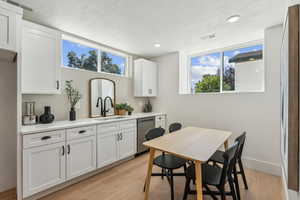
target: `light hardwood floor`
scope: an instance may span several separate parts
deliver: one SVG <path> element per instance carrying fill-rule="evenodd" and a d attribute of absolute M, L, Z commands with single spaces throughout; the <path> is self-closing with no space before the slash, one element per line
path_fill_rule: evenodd
<path fill-rule="evenodd" d="M 88 179 L 45 197 L 41 200 L 143 200 L 144 194 L 142 191 L 146 173 L 148 156 L 144 155 L 99 174 Z M 249 190 L 245 191 L 241 186 L 242 200 L 282 200 L 282 190 L 280 177 L 273 176 L 251 170 L 247 170 L 246 173 L 249 185 Z M 170 192 L 168 183 L 166 180 L 162 180 L 158 177 L 152 177 L 150 188 L 150 200 L 170 200 Z M 175 177 L 175 200 L 182 200 L 183 190 L 185 181 L 184 177 Z M 15 200 L 15 196 L 14 191 L 8 191 L 10 192 L 0 194 L 0 200 Z M 189 195 L 188 200 L 192 200 L 196 199 L 194 195 Z M 211 200 L 210 197 L 205 196 L 205 200 Z M 159 169 L 155 167 L 153 171 L 157 171 Z M 228 199 L 232 199 L 229 196 Z"/>

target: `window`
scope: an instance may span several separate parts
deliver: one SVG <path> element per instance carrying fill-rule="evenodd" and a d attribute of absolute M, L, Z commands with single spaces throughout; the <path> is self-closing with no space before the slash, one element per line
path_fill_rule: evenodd
<path fill-rule="evenodd" d="M 66 40 L 63 40 L 63 57 L 62 55 L 63 61 L 63 65 L 66 66 L 73 68 L 83 69 L 93 71 L 99 71 L 97 70 L 98 62 L 98 50 L 94 48 L 93 48 Z"/>
<path fill-rule="evenodd" d="M 97 45 L 88 43 L 89 45 L 85 42 L 82 43 L 76 39 L 72 38 L 70 39 L 66 36 L 63 37 L 68 39 L 62 40 L 62 66 L 66 67 L 78 69 L 82 69 L 97 72 L 101 72 L 114 74 L 123 76 L 127 76 L 127 70 L 130 56 L 117 51 L 109 50 L 101 46 L 97 47 Z"/>
<path fill-rule="evenodd" d="M 126 58 L 118 55 L 113 54 L 108 52 L 102 51 L 101 54 L 101 70 L 102 72 L 111 73 L 122 75 L 126 74 L 125 73 L 126 63 Z"/>
<path fill-rule="evenodd" d="M 226 51 L 224 51 L 223 62 L 223 91 L 262 91 L 264 86 L 263 82 L 264 80 L 263 47 L 262 45 L 256 45 L 254 46 Z"/>
<path fill-rule="evenodd" d="M 264 90 L 264 74 L 263 51 L 263 45 L 259 44 L 259 45 L 248 46 L 243 48 L 232 49 L 201 55 L 189 56 L 190 75 L 189 77 L 191 92 L 194 93 L 209 93 L 232 92 L 258 92 Z"/>
<path fill-rule="evenodd" d="M 220 78 L 221 54 L 219 53 L 214 53 L 210 54 L 201 56 L 196 56 L 191 58 L 191 80 L 192 92 L 195 93 L 217 92 L 220 92 Z"/>

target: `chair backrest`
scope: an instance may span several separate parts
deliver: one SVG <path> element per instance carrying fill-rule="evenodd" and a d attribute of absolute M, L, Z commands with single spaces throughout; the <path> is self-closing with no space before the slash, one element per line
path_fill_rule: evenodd
<path fill-rule="evenodd" d="M 182 128 L 182 124 L 177 122 L 170 124 L 169 129 L 169 133 L 171 133 L 181 129 Z"/>
<path fill-rule="evenodd" d="M 235 142 L 228 150 L 227 149 L 223 155 L 224 161 L 221 178 L 220 184 L 223 185 L 225 185 L 227 176 L 231 176 L 232 173 L 235 165 L 236 163 L 237 155 L 239 147 L 240 144 L 237 142 Z"/>
<path fill-rule="evenodd" d="M 246 132 L 243 132 L 240 136 L 235 139 L 235 142 L 238 142 L 239 144 L 238 154 L 237 159 L 241 159 L 244 146 L 246 138 Z"/>
<path fill-rule="evenodd" d="M 165 129 L 164 129 L 160 127 L 161 128 L 155 128 L 151 129 L 146 133 L 145 137 L 147 141 L 157 138 L 164 135 L 165 131 Z"/>

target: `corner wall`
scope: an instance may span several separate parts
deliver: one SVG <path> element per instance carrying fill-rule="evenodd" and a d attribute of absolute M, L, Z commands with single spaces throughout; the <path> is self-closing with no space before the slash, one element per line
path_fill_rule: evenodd
<path fill-rule="evenodd" d="M 194 126 L 229 130 L 233 132 L 232 140 L 244 131 L 247 131 L 247 138 L 244 155 L 248 167 L 269 173 L 279 175 L 281 174 L 280 150 L 280 51 L 282 26 L 280 25 L 265 30 L 265 85 L 266 89 L 264 93 L 215 94 L 178 95 L 178 91 L 179 79 L 178 75 L 179 71 L 179 53 L 174 53 L 151 59 L 158 63 L 159 67 L 159 93 L 157 98 L 153 102 L 155 111 L 166 112 L 168 116 L 168 123 L 177 122 L 181 122 L 185 126 Z"/>
<path fill-rule="evenodd" d="M 0 109 L 1 113 L 0 118 L 0 192 L 10 189 L 16 186 L 16 160 L 17 134 L 17 68 L 16 63 L 9 63 L 0 61 L 0 94 L 1 92 L 0 101 Z"/>

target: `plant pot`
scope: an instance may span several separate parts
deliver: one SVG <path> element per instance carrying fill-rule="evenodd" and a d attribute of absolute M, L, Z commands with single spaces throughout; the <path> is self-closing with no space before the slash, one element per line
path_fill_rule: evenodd
<path fill-rule="evenodd" d="M 71 108 L 69 115 L 69 120 L 71 121 L 75 121 L 76 119 L 76 113 L 75 108 Z"/>
<path fill-rule="evenodd" d="M 126 114 L 126 110 L 124 109 L 120 109 L 122 110 L 117 110 L 117 114 L 120 115 L 125 115 Z"/>
<path fill-rule="evenodd" d="M 128 115 L 132 115 L 132 110 L 131 112 L 129 112 L 131 111 L 128 111 Z"/>
<path fill-rule="evenodd" d="M 54 121 L 55 117 L 52 113 L 51 115 L 51 107 L 49 106 L 45 106 L 44 109 L 44 114 L 41 115 L 39 119 L 40 121 L 40 123 L 45 124 L 52 123 Z"/>

